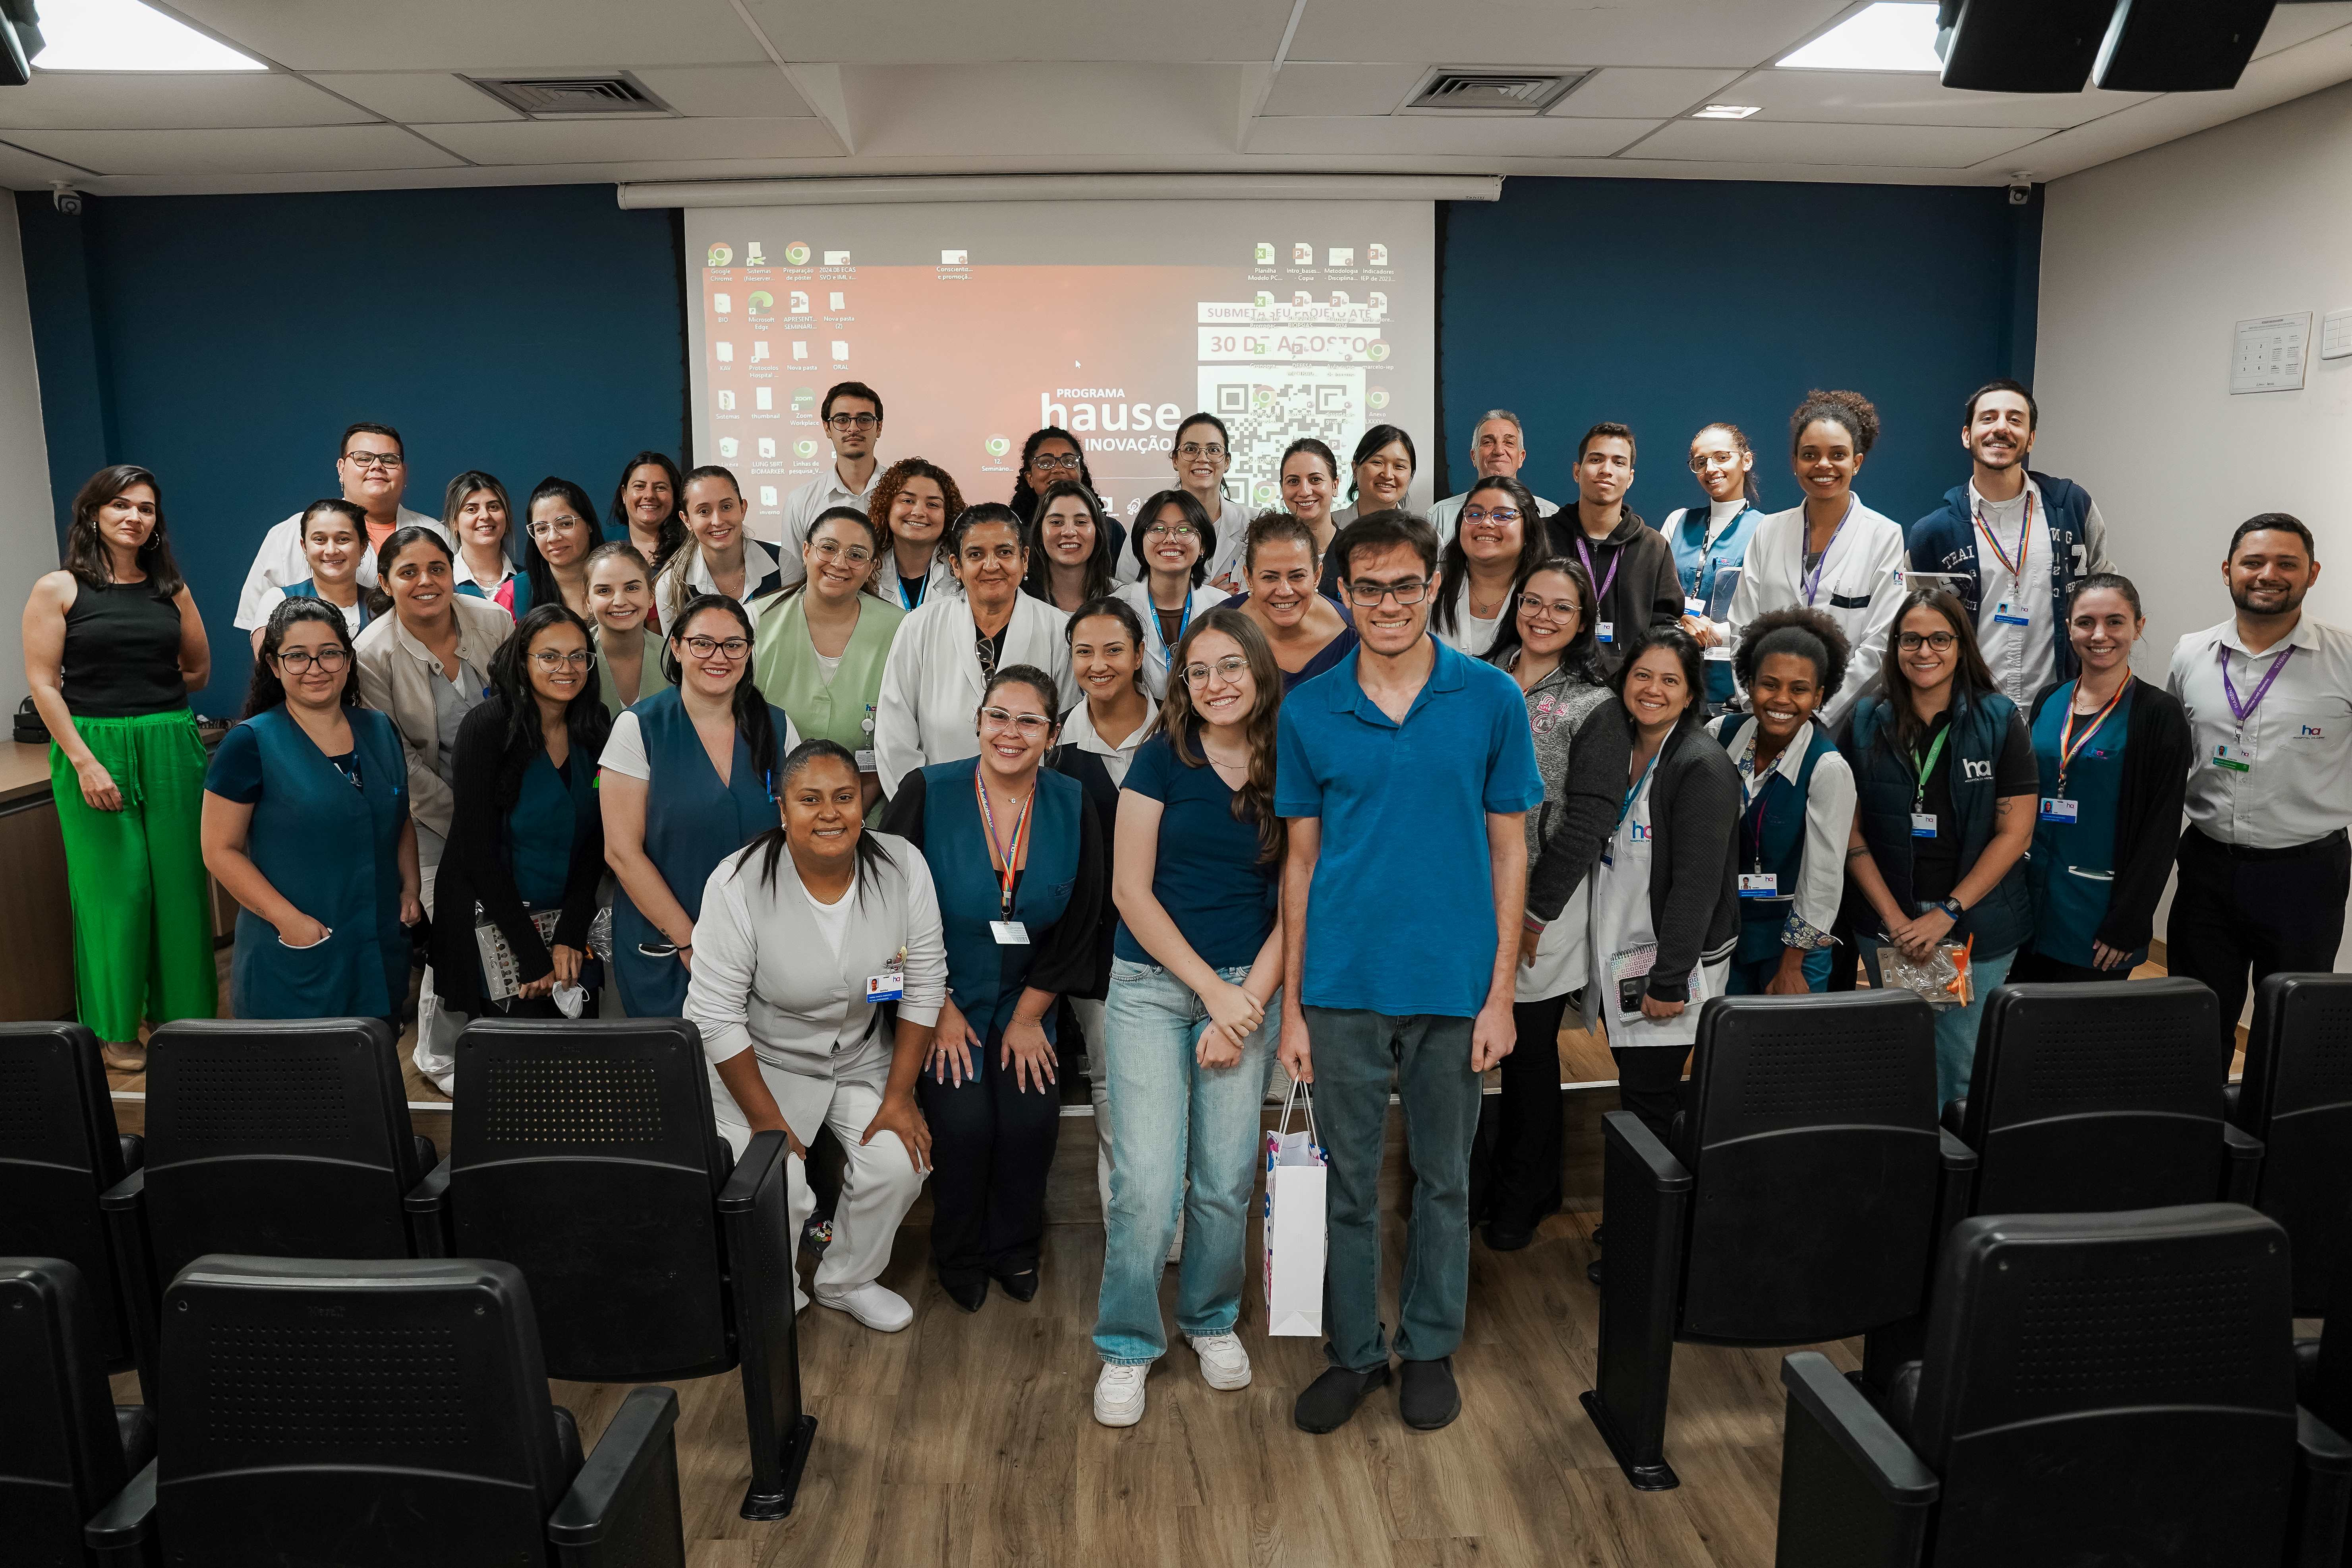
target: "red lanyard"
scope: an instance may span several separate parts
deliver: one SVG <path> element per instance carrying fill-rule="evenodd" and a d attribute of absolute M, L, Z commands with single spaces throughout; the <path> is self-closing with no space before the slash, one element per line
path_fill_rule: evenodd
<path fill-rule="evenodd" d="M 1010 920 L 1013 904 L 1014 891 L 1035 793 L 1034 781 L 1030 795 L 1024 799 L 1013 828 L 1009 846 L 999 843 L 994 830 L 992 807 L 977 765 L 974 775 L 975 787 L 992 848 L 1001 856 L 1003 864 L 1000 874 L 1002 919 Z"/>
<path fill-rule="evenodd" d="M 2074 760 L 2089 743 L 2128 691 L 2131 682 L 2128 677 L 2090 721 L 2079 742 L 2074 739 L 2074 727 L 2079 715 L 2074 706 L 2070 692 L 2060 740 L 2060 758 L 2058 773 L 2058 798 L 2065 798 L 2067 771 Z"/>
<path fill-rule="evenodd" d="M 2008 571 L 2014 581 L 2022 588 L 2022 568 L 2026 561 L 2032 518 L 2032 490 L 2030 486 L 2024 492 L 2024 504 L 2016 556 L 2013 562 L 2001 549 L 2000 543 L 1985 522 L 1981 500 L 1975 510 L 1975 521 L 1994 556 Z"/>

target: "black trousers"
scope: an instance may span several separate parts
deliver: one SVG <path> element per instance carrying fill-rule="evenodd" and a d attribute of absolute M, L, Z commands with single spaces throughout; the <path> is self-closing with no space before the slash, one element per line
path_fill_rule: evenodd
<path fill-rule="evenodd" d="M 2352 844 L 2342 830 L 2310 843 L 2279 849 L 2245 849 L 2224 845 L 2192 826 L 2184 831 L 2179 853 L 2179 877 L 2167 931 L 2168 973 L 2201 980 L 2217 994 L 2223 1046 L 2234 1049 L 2235 1029 L 2250 987 L 2274 972 L 2332 972 L 2343 934 L 2346 901 L 2352 889 Z"/>
<path fill-rule="evenodd" d="M 1689 1047 L 1612 1047 L 1612 1053 L 1619 1070 L 1621 1109 L 1633 1112 L 1649 1131 L 1671 1148 L 1672 1121 L 1683 1107 L 1683 1072 L 1690 1055 Z"/>
<path fill-rule="evenodd" d="M 1500 1089 L 1490 1163 L 1480 1209 L 1486 1219 L 1505 1230 L 1530 1230 L 1562 1205 L 1562 1106 L 1558 1036 L 1570 996 L 1514 1005 L 1516 1043 L 1500 1065 Z"/>
<path fill-rule="evenodd" d="M 2005 983 L 2050 983 L 2120 982 L 2129 979 L 2132 972 L 2129 965 L 2119 965 L 2112 971 L 2064 963 L 2032 951 L 2028 947 L 2017 951 Z"/>
<path fill-rule="evenodd" d="M 932 1256 L 942 1279 L 967 1283 L 985 1274 L 1010 1276 L 1037 1268 L 1047 1177 L 1058 1139 L 1061 1097 L 1054 1085 L 1022 1090 L 1011 1068 L 999 1066 L 1002 1037 L 992 1034 L 972 1074 L 960 1085 L 935 1081 L 928 1068 L 919 1079 L 919 1095 L 932 1137 Z"/>

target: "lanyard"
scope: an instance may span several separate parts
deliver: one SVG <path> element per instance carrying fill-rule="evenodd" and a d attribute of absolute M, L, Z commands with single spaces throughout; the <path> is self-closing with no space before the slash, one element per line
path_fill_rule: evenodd
<path fill-rule="evenodd" d="M 1179 625 L 1173 640 L 1165 636 L 1159 605 L 1150 601 L 1148 588 L 1145 596 L 1151 612 L 1151 620 L 1154 631 L 1161 637 L 1163 652 L 1171 658 L 1175 647 L 1181 644 L 1189 623 L 1192 591 L 1188 587 L 1183 604 L 1181 608 Z"/>
<path fill-rule="evenodd" d="M 1985 521 L 1980 500 L 1975 510 L 1975 522 L 1994 556 L 2009 573 L 2021 591 L 2023 584 L 2022 570 L 2026 563 L 2033 510 L 2033 490 L 2030 487 L 2025 490 L 2021 528 L 2014 561 L 2002 550 L 2000 542 Z"/>
<path fill-rule="evenodd" d="M 1594 591 L 1596 606 L 1603 602 L 1622 563 L 1622 545 L 1612 556 L 1606 577 L 1600 580 Z M 1596 576 L 1592 555 L 1580 521 L 1577 546 L 1589 579 Z"/>
<path fill-rule="evenodd" d="M 2066 776 L 2072 762 L 2096 734 L 2105 721 L 2115 710 L 2129 689 L 2130 680 L 2128 677 L 2090 721 L 2079 742 L 2073 739 L 2076 720 L 2081 716 L 2074 710 L 2070 693 L 2061 736 L 2057 795 L 2062 799 L 2066 796 Z"/>
<path fill-rule="evenodd" d="M 1801 584 L 1806 605 L 1809 608 L 1813 606 L 1828 560 L 1855 506 L 1855 499 L 1850 495 L 1848 506 L 1812 571 L 1802 578 Z M 1801 565 L 1806 534 L 1809 530 L 1801 514 L 1800 555 Z"/>
<path fill-rule="evenodd" d="M 1000 874 L 1002 919 L 1011 919 L 1021 854 L 1030 820 L 1030 814 L 1035 793 L 1034 782 L 1030 795 L 1024 799 L 1013 828 L 1010 844 L 999 844 L 994 829 L 992 808 L 979 770 L 976 766 L 974 774 L 975 787 L 992 848 L 1002 857 L 1003 866 Z"/>
<path fill-rule="evenodd" d="M 1915 749 L 1911 753 L 1916 774 L 1914 812 L 1917 812 L 1923 805 L 1926 783 L 1936 764 L 1951 732 L 1948 724 L 1935 739 L 1923 760 Z"/>
<path fill-rule="evenodd" d="M 2251 697 L 2241 700 L 2228 670 L 2229 647 L 2225 644 L 2218 648 L 2225 695 L 2240 729 L 2260 705 L 2272 685 L 2285 668 L 2296 650 L 2292 645 L 2278 658 L 2255 688 Z"/>
<path fill-rule="evenodd" d="M 1621 830 L 1633 803 L 1650 781 L 1664 748 L 1663 741 L 1658 752 L 1653 755 L 1639 779 L 1625 791 L 1616 825 Z"/>
<path fill-rule="evenodd" d="M 920 606 L 928 587 L 929 575 L 927 572 L 921 578 L 908 579 L 900 574 L 897 577 L 904 608 L 910 611 Z M 910 592 L 908 585 L 911 580 L 917 584 Z"/>
<path fill-rule="evenodd" d="M 1779 776 L 1779 758 L 1769 769 L 1757 767 L 1754 737 L 1750 737 L 1745 782 L 1754 782 L 1754 792 L 1748 797 L 1742 815 L 1743 827 L 1748 830 L 1751 843 L 1750 859 L 1752 870 L 1761 873 L 1761 847 L 1764 836 L 1769 827 L 1769 786 L 1774 777 Z"/>

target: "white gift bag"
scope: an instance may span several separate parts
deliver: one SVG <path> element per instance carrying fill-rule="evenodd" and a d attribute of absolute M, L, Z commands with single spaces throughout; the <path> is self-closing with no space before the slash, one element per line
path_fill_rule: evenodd
<path fill-rule="evenodd" d="M 1327 1159 L 1314 1128 L 1310 1096 L 1302 1082 L 1294 1081 L 1276 1131 L 1265 1134 L 1265 1182 L 1263 1278 L 1270 1335 L 1320 1336 L 1326 1255 Z M 1289 1131 L 1293 1106 L 1305 1103 L 1305 1131 Z"/>

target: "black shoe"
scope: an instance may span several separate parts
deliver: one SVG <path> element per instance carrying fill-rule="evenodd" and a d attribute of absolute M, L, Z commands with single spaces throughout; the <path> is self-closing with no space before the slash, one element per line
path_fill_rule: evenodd
<path fill-rule="evenodd" d="M 968 1313 L 978 1313 L 987 1298 L 989 1281 L 985 1275 L 971 1277 L 952 1277 L 943 1274 L 940 1278 L 940 1285 L 950 1300 Z"/>
<path fill-rule="evenodd" d="M 1500 1220 L 1490 1220 L 1484 1228 L 1484 1238 L 1490 1250 L 1505 1252 L 1523 1249 L 1530 1245 L 1535 1237 L 1535 1230 L 1531 1227 L 1523 1227 Z"/>
<path fill-rule="evenodd" d="M 1597 1224 L 1593 1228 L 1591 1238 L 1591 1245 L 1597 1248 L 1602 1246 L 1604 1226 Z"/>
<path fill-rule="evenodd" d="M 1399 1413 L 1405 1425 L 1419 1430 L 1436 1430 L 1451 1424 L 1461 1413 L 1461 1397 L 1451 1369 L 1450 1356 L 1429 1361 L 1403 1361 L 1400 1371 Z"/>
<path fill-rule="evenodd" d="M 1602 1282 L 1602 1266 L 1601 1258 L 1595 1258 L 1589 1262 L 1585 1272 L 1588 1282 L 1598 1288 Z"/>
<path fill-rule="evenodd" d="M 1390 1381 L 1390 1370 L 1386 1362 L 1369 1371 L 1358 1372 L 1338 1367 L 1328 1368 L 1298 1396 L 1294 1408 L 1294 1422 L 1301 1430 L 1317 1435 L 1329 1433 L 1348 1422 L 1367 1394 Z"/>
<path fill-rule="evenodd" d="M 1010 1299 L 1025 1303 L 1034 1300 L 1039 1289 L 1039 1273 L 1034 1268 L 1015 1273 L 992 1275 L 997 1283 Z"/>

